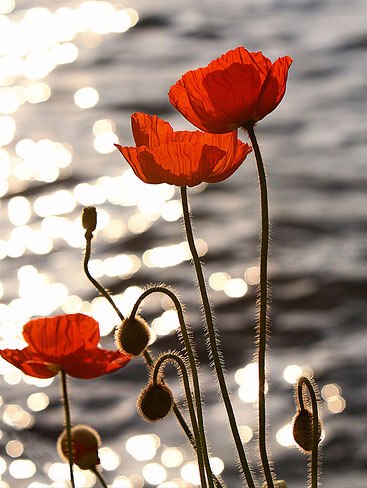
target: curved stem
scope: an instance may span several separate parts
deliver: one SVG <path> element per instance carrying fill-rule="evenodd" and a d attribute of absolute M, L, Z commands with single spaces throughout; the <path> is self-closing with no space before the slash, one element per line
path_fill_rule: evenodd
<path fill-rule="evenodd" d="M 213 480 L 213 476 L 210 465 L 209 459 L 208 448 L 206 443 L 204 422 L 203 417 L 202 402 L 200 389 L 199 378 L 194 351 L 192 345 L 188 329 L 185 322 L 182 306 L 176 295 L 169 289 L 163 286 L 153 286 L 144 292 L 139 298 L 135 304 L 131 313 L 131 317 L 135 316 L 142 301 L 148 296 L 153 293 L 161 293 L 167 295 L 172 301 L 175 306 L 179 321 L 182 336 L 187 354 L 192 375 L 195 399 L 196 409 L 198 420 L 200 443 L 197 447 L 202 449 L 206 471 L 208 476 L 208 483 L 210 488 L 214 488 Z M 216 486 L 221 487 L 221 485 L 215 477 Z"/>
<path fill-rule="evenodd" d="M 304 405 L 303 396 L 303 385 L 307 386 L 308 393 L 311 400 L 312 412 L 312 442 L 311 465 L 311 488 L 317 488 L 318 482 L 318 454 L 319 432 L 319 426 L 318 407 L 316 394 L 314 390 L 313 386 L 310 380 L 306 377 L 301 377 L 298 381 L 297 390 L 297 394 L 300 408 L 303 410 L 305 409 Z"/>
<path fill-rule="evenodd" d="M 84 259 L 83 263 L 84 271 L 87 277 L 91 282 L 97 289 L 109 302 L 116 312 L 119 317 L 121 321 L 124 320 L 124 316 L 119 309 L 112 298 L 108 291 L 95 280 L 90 273 L 88 266 L 91 254 L 91 243 L 93 238 L 93 234 L 87 231 L 85 234 L 86 244 Z"/>
<path fill-rule="evenodd" d="M 102 487 L 104 488 L 108 488 L 108 486 L 104 480 L 101 474 L 96 467 L 95 467 L 91 469 L 91 470 L 95 475 L 100 482 Z"/>
<path fill-rule="evenodd" d="M 241 465 L 242 471 L 246 479 L 249 488 L 255 488 L 255 486 L 247 460 L 242 442 L 237 425 L 233 409 L 225 380 L 218 348 L 215 328 L 210 305 L 206 288 L 205 281 L 198 253 L 196 248 L 192 229 L 191 225 L 187 194 L 187 189 L 185 186 L 181 188 L 181 196 L 184 221 L 187 239 L 192 256 L 205 314 L 207 329 L 209 340 L 210 348 L 209 352 L 212 356 L 213 361 L 217 376 L 219 385 L 229 421 Z"/>
<path fill-rule="evenodd" d="M 183 360 L 178 354 L 170 353 L 165 353 L 159 357 L 154 366 L 152 374 L 152 380 L 153 384 L 157 384 L 159 380 L 160 374 L 162 374 L 160 370 L 170 361 L 174 361 L 180 369 L 184 386 L 186 399 L 188 407 L 193 430 L 197 447 L 197 456 L 202 488 L 207 487 L 204 464 L 203 455 L 202 451 L 199 447 L 201 443 L 199 430 L 195 414 L 195 412 L 186 365 Z M 212 477 L 208 476 L 208 478 L 212 480 Z"/>
<path fill-rule="evenodd" d="M 68 458 L 70 474 L 70 480 L 72 488 L 75 488 L 75 485 L 73 469 L 73 457 L 72 442 L 71 425 L 71 421 L 70 408 L 67 389 L 67 385 L 66 376 L 65 372 L 61 368 L 60 372 L 61 376 L 62 389 L 64 409 L 65 422 L 67 438 Z"/>
<path fill-rule="evenodd" d="M 93 234 L 87 231 L 85 234 L 86 242 L 86 247 L 83 265 L 86 276 L 97 289 L 108 301 L 116 312 L 119 317 L 121 321 L 124 320 L 124 316 L 119 309 L 115 303 L 111 296 L 107 291 L 98 281 L 94 279 L 90 273 L 88 266 L 91 254 L 91 242 L 93 238 Z M 178 421 L 191 444 L 196 451 L 196 445 L 193 434 L 190 429 L 180 411 L 176 403 L 174 401 L 173 410 L 175 415 Z M 146 362 L 149 367 L 152 368 L 154 361 L 150 353 L 146 350 L 143 355 Z M 217 482 L 217 486 L 220 487 L 220 486 Z"/>
<path fill-rule="evenodd" d="M 269 221 L 268 200 L 266 176 L 263 162 L 258 143 L 255 134 L 253 125 L 247 128 L 247 130 L 254 150 L 257 166 L 260 190 L 261 212 L 260 262 L 260 280 L 259 303 L 259 318 L 257 327 L 258 341 L 258 355 L 257 360 L 258 364 L 259 386 L 258 398 L 259 432 L 259 447 L 261 460 L 267 485 L 267 488 L 274 488 L 271 469 L 267 453 L 266 440 L 266 409 L 265 392 L 266 370 L 266 360 L 268 316 L 268 264 L 269 242 Z"/>

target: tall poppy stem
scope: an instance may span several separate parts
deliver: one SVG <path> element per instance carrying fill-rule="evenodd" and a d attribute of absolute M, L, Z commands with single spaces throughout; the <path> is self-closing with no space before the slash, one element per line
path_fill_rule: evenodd
<path fill-rule="evenodd" d="M 266 370 L 266 356 L 268 328 L 268 264 L 269 242 L 269 221 L 268 198 L 266 175 L 262 158 L 253 126 L 248 126 L 247 131 L 251 141 L 255 155 L 257 166 L 259 182 L 261 207 L 261 226 L 260 249 L 260 278 L 259 301 L 259 317 L 257 326 L 258 342 L 258 352 L 257 356 L 259 381 L 258 404 L 258 420 L 259 444 L 260 456 L 267 485 L 267 488 L 274 488 L 271 469 L 267 453 L 266 440 L 266 411 L 265 392 Z"/>
<path fill-rule="evenodd" d="M 89 270 L 89 262 L 91 255 L 91 245 L 93 237 L 93 233 L 88 231 L 85 233 L 86 247 L 83 264 L 85 275 L 97 289 L 108 301 L 116 312 L 120 319 L 120 320 L 124 320 L 124 316 L 119 309 L 111 296 L 108 292 L 91 274 Z M 199 397 L 200 408 L 198 408 L 198 412 L 199 422 L 202 427 L 202 434 L 204 450 L 204 457 L 209 479 L 210 487 L 212 487 L 213 477 L 218 488 L 222 487 L 219 481 L 214 475 L 210 475 L 211 471 L 208 456 L 208 451 L 205 442 L 205 437 L 201 409 L 201 404 L 200 397 Z M 177 405 L 174 401 L 173 410 L 175 415 L 184 432 L 195 450 L 197 450 L 200 445 L 198 447 L 195 441 L 194 436 L 186 422 Z M 150 353 L 146 350 L 143 355 L 147 365 L 151 368 L 153 367 L 154 361 Z M 139 305 L 134 305 L 134 316 L 136 313 Z"/>
<path fill-rule="evenodd" d="M 303 393 L 303 386 L 305 385 L 308 391 L 309 396 L 311 400 L 312 412 L 312 441 L 311 464 L 311 488 L 317 488 L 318 484 L 318 458 L 319 428 L 319 423 L 318 406 L 317 399 L 315 391 L 311 382 L 308 378 L 303 376 L 304 377 L 299 378 L 297 386 L 297 394 L 300 408 L 303 410 L 304 408 Z"/>
<path fill-rule="evenodd" d="M 192 397 L 187 369 L 184 361 L 178 354 L 172 353 L 165 353 L 159 357 L 154 366 L 152 377 L 152 381 L 155 386 L 158 383 L 161 372 L 161 368 L 170 361 L 174 361 L 179 368 L 185 391 L 186 400 L 188 407 L 196 444 L 198 445 L 197 451 L 196 449 L 198 462 L 201 484 L 202 488 L 207 488 L 203 455 L 202 449 L 198 446 L 201 446 L 201 440 Z M 211 485 L 213 488 L 213 479 L 210 471 L 208 474 L 208 481 L 211 481 Z"/>
<path fill-rule="evenodd" d="M 195 352 L 193 348 L 189 333 L 188 328 L 185 322 L 182 306 L 175 293 L 166 287 L 160 286 L 154 286 L 145 291 L 136 302 L 131 313 L 131 317 L 135 316 L 142 301 L 148 296 L 153 293 L 160 293 L 164 294 L 170 298 L 175 306 L 179 321 L 182 337 L 187 354 L 191 371 L 193 383 L 196 409 L 198 420 L 199 437 L 200 443 L 197 448 L 202 450 L 204 459 L 205 467 L 207 472 L 209 487 L 214 488 L 213 481 L 213 476 L 210 465 L 209 458 L 208 449 L 205 436 L 205 430 L 203 416 L 201 393 L 200 388 L 198 370 L 196 363 Z M 217 487 L 221 487 L 220 482 L 214 477 Z"/>
<path fill-rule="evenodd" d="M 67 437 L 68 459 L 69 463 L 70 475 L 70 480 L 72 488 L 75 488 L 75 485 L 73 469 L 73 459 L 72 442 L 71 425 L 71 421 L 70 408 L 68 396 L 66 374 L 61 368 L 60 372 L 61 376 L 62 389 L 64 409 L 65 422 Z"/>
<path fill-rule="evenodd" d="M 186 185 L 181 188 L 181 196 L 183 211 L 183 215 L 187 239 L 192 256 L 204 310 L 210 347 L 209 352 L 212 357 L 219 385 L 226 410 L 241 465 L 242 471 L 246 479 L 249 488 L 255 488 L 255 486 L 249 466 L 246 457 L 242 441 L 240 436 L 235 417 L 229 394 L 227 387 L 223 370 L 217 342 L 217 334 L 215 328 L 211 309 L 200 259 L 195 244 L 191 222 Z"/>

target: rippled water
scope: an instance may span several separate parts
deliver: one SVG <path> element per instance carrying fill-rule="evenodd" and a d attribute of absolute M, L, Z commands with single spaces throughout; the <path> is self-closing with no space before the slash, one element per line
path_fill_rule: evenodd
<path fill-rule="evenodd" d="M 83 275 L 81 261 L 84 242 L 79 218 L 83 206 L 94 204 L 98 207 L 99 222 L 91 265 L 94 275 L 112 290 L 125 314 L 147 282 L 165 282 L 177 289 L 186 305 L 201 360 L 208 428 L 215 464 L 230 488 L 239 487 L 223 410 L 217 402 L 216 387 L 207 366 L 198 299 L 180 222 L 181 210 L 178 192 L 172 186 L 146 186 L 135 177 L 113 147 L 113 143 L 131 144 L 130 114 L 138 110 L 156 114 L 170 121 L 176 129 L 190 128 L 187 122 L 170 107 L 166 94 L 170 86 L 188 69 L 200 66 L 239 44 L 263 52 L 273 59 L 287 54 L 294 58 L 285 98 L 278 109 L 258 125 L 258 135 L 268 167 L 271 191 L 273 301 L 269 405 L 271 424 L 269 436 L 278 477 L 286 479 L 291 488 L 305 487 L 306 459 L 290 444 L 289 424 L 294 413 L 292 386 L 294 375 L 311 368 L 321 389 L 325 436 L 323 443 L 323 485 L 327 488 L 363 488 L 365 411 L 366 277 L 365 222 L 366 195 L 365 150 L 365 7 L 359 0 L 290 1 L 280 0 L 179 1 L 83 2 L 44 2 L 0 0 L 0 192 L 2 196 L 0 253 L 1 263 L 1 347 L 20 347 L 22 325 L 32 316 L 79 312 L 89 313 L 100 321 L 103 346 L 111 346 L 116 316 Z M 237 416 L 250 453 L 254 454 L 256 423 L 251 394 L 255 388 L 252 361 L 259 215 L 254 161 L 251 156 L 234 176 L 222 183 L 190 191 L 196 233 L 215 310 Z M 103 440 L 102 463 L 105 477 L 112 487 L 190 487 L 194 479 L 193 454 L 173 418 L 152 426 L 144 423 L 135 412 L 135 399 L 146 378 L 145 367 L 138 360 L 112 376 L 91 381 L 71 380 L 72 414 L 75 423 L 87 421 L 100 431 Z M 32 381 L 1 360 L 1 488 L 62 487 L 69 471 L 60 463 L 54 447 L 62 422 L 58 382 Z M 147 300 L 143 312 L 158 334 L 152 349 L 154 353 L 179 346 L 174 330 L 178 323 L 167 302 L 160 297 Z M 77 486 L 94 486 L 94 477 L 80 472 Z M 173 372 L 170 384 L 179 392 Z"/>

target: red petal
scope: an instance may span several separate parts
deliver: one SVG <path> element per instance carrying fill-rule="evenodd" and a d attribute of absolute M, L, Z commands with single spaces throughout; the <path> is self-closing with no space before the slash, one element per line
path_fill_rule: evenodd
<path fill-rule="evenodd" d="M 98 344 L 100 335 L 98 323 L 91 317 L 81 314 L 69 314 L 54 317 L 33 319 L 24 326 L 23 335 L 31 349 L 50 359 L 55 358 L 69 354 L 82 348 L 95 348 Z"/>
<path fill-rule="evenodd" d="M 162 144 L 166 144 L 170 142 L 172 138 L 173 130 L 169 123 L 164 121 L 156 116 L 155 115 L 151 116 L 144 113 L 134 113 L 131 117 L 132 130 L 135 142 L 137 147 L 142 146 L 153 148 Z"/>
<path fill-rule="evenodd" d="M 18 368 L 26 374 L 33 377 L 42 378 L 50 378 L 56 375 L 59 370 L 59 366 L 45 361 L 39 354 L 28 347 L 22 350 L 14 349 L 16 350 L 7 349 L 1 350 L 0 354 L 4 359 Z"/>
<path fill-rule="evenodd" d="M 114 351 L 98 348 L 87 351 L 81 351 L 62 359 L 61 367 L 69 375 L 77 378 L 86 379 L 95 378 L 115 371 L 123 367 L 131 360 L 132 356 L 120 353 L 119 351 Z"/>
<path fill-rule="evenodd" d="M 275 61 L 270 70 L 264 82 L 259 99 L 258 106 L 257 106 L 255 119 L 256 121 L 260 120 L 273 111 L 278 106 L 285 94 L 288 72 L 289 68 L 293 61 L 290 57 L 286 56 Z"/>

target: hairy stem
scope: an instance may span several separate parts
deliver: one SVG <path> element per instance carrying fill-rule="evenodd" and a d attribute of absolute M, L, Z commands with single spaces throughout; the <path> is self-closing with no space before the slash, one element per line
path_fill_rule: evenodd
<path fill-rule="evenodd" d="M 203 455 L 202 450 L 198 448 L 201 444 L 200 435 L 195 412 L 186 365 L 183 360 L 178 354 L 170 353 L 165 353 L 159 357 L 154 366 L 152 377 L 153 384 L 157 384 L 162 373 L 161 370 L 168 362 L 175 362 L 179 368 L 181 373 L 184 386 L 186 399 L 188 407 L 197 448 L 196 452 L 197 452 L 198 463 L 202 488 L 207 487 Z M 212 487 L 213 485 L 213 481 L 212 476 L 208 476 L 208 479 L 212 481 Z"/>
<path fill-rule="evenodd" d="M 311 400 L 312 412 L 312 441 L 311 464 L 311 488 L 317 488 L 318 484 L 318 455 L 319 433 L 319 420 L 317 399 L 315 391 L 311 382 L 307 377 L 301 377 L 298 381 L 297 390 L 297 394 L 300 408 L 304 410 L 303 391 L 303 386 L 305 385 L 308 391 L 309 396 Z"/>
<path fill-rule="evenodd" d="M 135 316 L 142 301 L 148 296 L 153 293 L 161 293 L 167 295 L 172 301 L 175 306 L 179 321 L 185 348 L 187 353 L 193 381 L 194 392 L 200 439 L 200 446 L 203 452 L 205 466 L 208 478 L 209 487 L 214 488 L 213 482 L 213 478 L 218 488 L 222 486 L 218 480 L 212 475 L 209 459 L 208 449 L 205 436 L 205 429 L 203 417 L 202 403 L 198 371 L 196 363 L 195 355 L 187 326 L 185 322 L 182 306 L 175 293 L 170 289 L 163 286 L 153 286 L 144 292 L 139 298 L 135 304 L 131 313 L 131 317 Z"/>
<path fill-rule="evenodd" d="M 241 470 L 245 477 L 249 488 L 255 488 L 255 486 L 249 466 L 246 457 L 242 441 L 239 432 L 230 398 L 226 383 L 219 352 L 213 318 L 208 296 L 204 277 L 199 256 L 196 247 L 192 230 L 188 202 L 187 189 L 184 185 L 181 189 L 181 196 L 183 211 L 183 215 L 187 239 L 192 256 L 204 310 L 208 335 L 210 347 L 210 353 L 212 357 L 219 385 L 229 421 L 232 433 L 238 454 L 241 466 Z"/>
<path fill-rule="evenodd" d="M 266 370 L 266 354 L 268 330 L 268 264 L 269 242 L 269 229 L 270 225 L 269 221 L 268 198 L 266 176 L 264 165 L 257 140 L 255 134 L 253 126 L 249 126 L 247 130 L 254 150 L 258 173 L 260 193 L 261 211 L 260 263 L 260 278 L 259 301 L 259 317 L 257 326 L 258 340 L 258 354 L 257 359 L 258 365 L 259 387 L 258 399 L 259 443 L 260 456 L 267 485 L 267 488 L 274 488 L 273 479 L 267 452 L 266 439 L 266 409 L 265 392 Z"/>
<path fill-rule="evenodd" d="M 70 480 L 72 488 L 75 488 L 75 485 L 73 469 L 73 455 L 72 444 L 71 421 L 70 408 L 68 396 L 67 387 L 66 373 L 61 369 L 60 371 L 61 377 L 62 390 L 64 410 L 65 423 L 67 438 L 68 458 L 70 474 Z"/>

